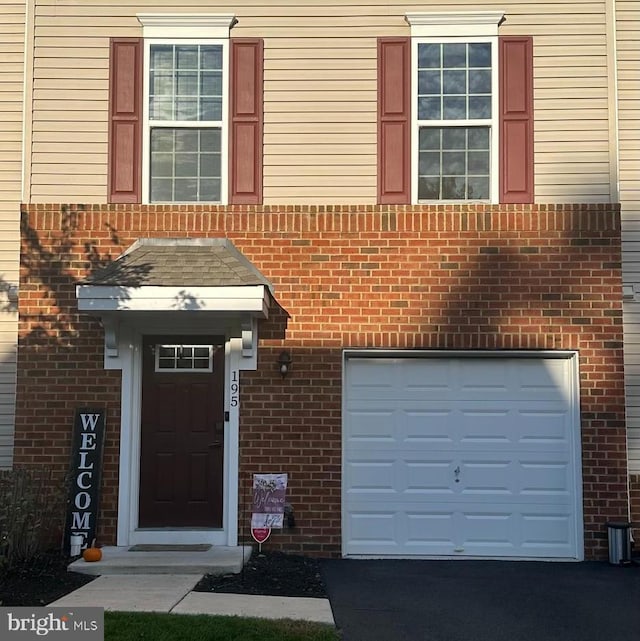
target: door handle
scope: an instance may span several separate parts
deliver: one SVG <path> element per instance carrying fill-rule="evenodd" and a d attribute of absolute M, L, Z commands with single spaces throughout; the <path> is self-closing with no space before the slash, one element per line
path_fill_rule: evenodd
<path fill-rule="evenodd" d="M 222 446 L 223 442 L 221 441 L 214 441 L 207 446 L 210 447 L 218 447 Z"/>

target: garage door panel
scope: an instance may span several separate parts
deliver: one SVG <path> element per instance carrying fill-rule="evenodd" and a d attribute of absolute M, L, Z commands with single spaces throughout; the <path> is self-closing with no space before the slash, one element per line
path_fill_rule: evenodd
<path fill-rule="evenodd" d="M 451 486 L 450 480 L 453 474 L 454 460 L 418 460 L 414 461 L 397 459 L 381 461 L 372 454 L 368 456 L 364 455 L 364 459 L 359 461 L 352 461 L 345 467 L 344 482 L 349 486 L 348 495 L 365 498 L 368 493 L 373 501 L 382 498 L 380 492 L 393 494 L 393 501 L 400 503 L 405 500 L 412 501 L 412 494 L 441 492 L 451 496 L 455 493 Z"/>
<path fill-rule="evenodd" d="M 474 507 L 474 511 L 461 512 L 461 517 L 463 524 L 459 531 L 470 533 L 459 542 L 466 552 L 473 545 L 477 550 L 482 549 L 484 554 L 507 554 L 514 551 L 517 545 L 517 531 L 516 522 L 519 516 L 510 510 L 479 512 Z"/>
<path fill-rule="evenodd" d="M 460 493 L 464 495 L 478 495 L 478 500 L 494 500 L 497 494 L 512 495 L 517 490 L 513 487 L 514 483 L 513 464 L 510 460 L 479 460 L 477 461 L 463 461 L 454 472 L 454 487 L 459 488 Z"/>
<path fill-rule="evenodd" d="M 565 448 L 570 447 L 568 440 L 571 430 L 570 414 L 564 405 L 548 403 L 544 408 L 535 408 L 527 407 L 519 409 L 517 417 L 518 430 L 520 434 L 519 441 L 542 446 L 552 444 Z"/>
<path fill-rule="evenodd" d="M 524 496 L 534 496 L 542 500 L 557 496 L 565 497 L 568 502 L 572 495 L 571 486 L 572 482 L 570 461 L 566 460 L 555 462 L 550 462 L 550 456 L 544 462 L 529 460 L 520 460 L 518 474 L 520 488 L 520 494 Z"/>
<path fill-rule="evenodd" d="M 350 537 L 354 544 L 361 547 L 366 547 L 370 550 L 381 548 L 389 551 L 394 550 L 397 554 L 399 549 L 397 519 L 396 510 L 371 509 L 353 510 L 346 526 L 349 531 Z"/>
<path fill-rule="evenodd" d="M 582 553 L 577 547 L 581 515 L 575 484 L 579 474 L 579 426 L 574 408 L 576 384 L 574 371 L 566 358 L 434 358 L 348 359 L 343 414 L 345 422 L 343 468 L 344 554 L 407 556 L 423 555 L 574 558 Z"/>
<path fill-rule="evenodd" d="M 346 526 L 351 542 L 352 554 L 363 555 L 431 555 L 493 557 L 571 557 L 575 535 L 570 518 L 558 510 L 536 507 L 523 511 L 517 511 L 512 503 L 499 508 L 480 510 L 475 505 L 467 503 L 455 511 L 447 511 L 434 506 L 430 510 L 421 503 L 412 503 L 404 512 L 364 505 L 354 509 Z"/>
<path fill-rule="evenodd" d="M 377 495 L 380 493 L 386 493 L 397 494 L 398 492 L 396 485 L 396 468 L 399 462 L 392 460 L 366 460 L 359 462 L 352 462 L 349 467 L 348 474 L 348 479 L 351 493 L 373 492 Z"/>
<path fill-rule="evenodd" d="M 396 433 L 396 421 L 393 410 L 373 408 L 369 410 L 350 410 L 349 413 L 351 424 L 351 429 L 349 438 L 353 441 L 366 443 L 374 441 L 395 441 L 397 437 Z"/>
<path fill-rule="evenodd" d="M 430 495 L 437 494 L 446 495 L 451 498 L 454 494 L 451 484 L 451 475 L 454 464 L 453 460 L 435 461 L 423 460 L 425 461 L 407 461 L 398 465 L 399 473 L 398 486 L 404 488 L 403 492 L 410 499 L 417 494 L 426 494 Z"/>
<path fill-rule="evenodd" d="M 487 368 L 488 358 L 451 359 L 447 364 L 440 358 L 419 359 L 367 358 L 351 360 L 349 365 L 351 378 L 349 399 L 354 401 L 375 399 L 382 400 L 448 400 L 452 399 L 485 400 L 537 401 L 566 403 L 571 384 L 563 359 L 493 359 L 491 367 Z"/>
<path fill-rule="evenodd" d="M 570 543 L 575 534 L 571 519 L 566 514 L 538 513 L 529 512 L 521 514 L 523 538 L 522 545 L 525 549 L 538 550 L 543 550 L 559 546 L 570 547 Z"/>
<path fill-rule="evenodd" d="M 458 436 L 455 427 L 455 419 L 451 410 L 447 409 L 409 407 L 399 411 L 403 416 L 399 418 L 396 438 L 405 445 L 412 447 L 425 447 L 429 449 L 436 447 L 441 448 L 454 443 Z"/>
<path fill-rule="evenodd" d="M 388 401 L 372 401 L 367 409 L 346 407 L 351 429 L 347 438 L 364 443 L 368 441 L 395 441 L 401 446 L 421 447 L 444 446 L 448 443 L 458 443 L 458 447 L 473 449 L 479 444 L 485 443 L 498 446 L 513 443 L 524 443 L 533 447 L 554 447 L 565 449 L 569 446 L 570 416 L 565 403 L 526 404 L 520 407 L 498 408 L 491 402 L 477 402 L 472 406 L 459 401 L 461 406 L 453 411 L 444 401 L 415 403 L 402 407 L 402 401 L 398 401 L 395 407 L 391 407 Z"/>
<path fill-rule="evenodd" d="M 508 450 L 499 457 L 497 452 L 468 454 L 463 458 L 454 450 L 430 453 L 429 458 L 416 451 L 396 451 L 391 456 L 387 450 L 363 450 L 353 454 L 351 460 L 345 461 L 344 472 L 345 485 L 349 488 L 345 494 L 368 492 L 389 491 L 397 495 L 397 500 L 401 501 L 403 494 L 411 494 L 416 492 L 457 494 L 474 493 L 479 501 L 483 500 L 481 494 L 487 495 L 486 501 L 497 500 L 497 495 L 507 493 L 531 497 L 539 502 L 561 496 L 567 499 L 572 495 L 572 467 L 564 452 L 546 452 L 535 455 Z"/>
<path fill-rule="evenodd" d="M 487 359 L 471 358 L 458 360 L 449 367 L 457 368 L 456 377 L 458 381 L 459 398 L 478 399 L 504 399 L 510 401 L 566 401 L 567 377 L 565 363 L 560 359 L 495 359 L 488 368 Z M 434 361 L 433 366 L 437 368 L 439 364 Z"/>
<path fill-rule="evenodd" d="M 473 448 L 479 443 L 495 445 L 501 444 L 508 445 L 517 438 L 513 411 L 478 407 L 473 409 L 463 408 L 456 413 L 460 427 L 460 443 L 461 447 Z"/>
<path fill-rule="evenodd" d="M 509 487 L 512 476 L 509 471 L 513 464 L 510 460 L 494 461 L 459 461 L 454 458 L 456 452 L 443 453 L 440 458 L 422 459 L 417 452 L 406 452 L 403 457 L 388 461 L 382 466 L 376 459 L 373 452 L 368 456 L 362 452 L 363 460 L 350 462 L 345 468 L 345 479 L 349 487 L 348 495 L 370 493 L 375 496 L 383 481 L 385 489 L 393 491 L 395 495 L 394 499 L 400 505 L 404 500 L 412 501 L 415 494 L 433 495 L 437 493 L 447 495 L 450 500 L 456 500 L 454 496 L 466 493 L 487 494 L 490 501 L 493 494 L 502 493 L 509 494 L 515 491 Z"/>

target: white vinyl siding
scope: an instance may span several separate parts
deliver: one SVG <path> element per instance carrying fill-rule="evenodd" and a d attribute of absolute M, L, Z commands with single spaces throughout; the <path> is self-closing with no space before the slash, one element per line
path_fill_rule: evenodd
<path fill-rule="evenodd" d="M 640 292 L 640 2 L 636 0 L 617 0 L 616 5 L 616 18 L 620 175 L 620 197 L 622 212 L 623 246 L 623 275 L 625 284 Z M 629 464 L 629 472 L 640 473 L 640 302 L 624 302 L 625 352 L 625 371 Z"/>
<path fill-rule="evenodd" d="M 16 304 L 7 296 L 7 288 L 18 285 L 19 269 L 19 230 L 21 193 L 23 74 L 25 7 L 23 2 L 4 2 L 0 7 L 0 110 L 0 468 L 10 467 L 12 463 L 15 403 L 17 320 Z"/>
<path fill-rule="evenodd" d="M 231 37 L 260 37 L 265 39 L 264 204 L 369 203 L 376 201 L 376 38 L 380 36 L 407 36 L 410 28 L 403 18 L 406 12 L 426 11 L 423 2 L 390 3 L 386 0 L 299 2 L 288 0 L 240 0 L 231 4 L 215 4 L 215 13 L 234 13 L 239 21 L 231 31 Z M 31 197 L 33 202 L 105 202 L 107 169 L 108 37 L 141 36 L 136 10 L 175 11 L 175 3 L 163 0 L 135 5 L 119 0 L 106 4 L 101 0 L 37 0 L 36 7 L 33 144 L 31 162 Z M 524 3 L 483 2 L 462 7 L 466 10 L 504 10 L 508 19 L 500 28 L 500 35 L 533 35 L 534 42 L 536 201 L 541 202 L 608 202 L 610 197 L 605 0 L 584 2 Z M 210 12 L 212 4 L 199 0 L 190 0 L 184 12 Z M 459 3 L 450 2 L 427 7 L 437 11 L 460 11 Z"/>

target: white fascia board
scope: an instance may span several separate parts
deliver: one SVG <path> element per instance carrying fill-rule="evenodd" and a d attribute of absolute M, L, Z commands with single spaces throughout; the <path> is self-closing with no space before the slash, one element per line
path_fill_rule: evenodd
<path fill-rule="evenodd" d="M 210 38 L 214 39 L 221 38 L 229 38 L 229 33 L 236 20 L 234 14 L 162 13 L 140 13 L 136 15 L 143 28 L 143 38 L 150 38 Z"/>
<path fill-rule="evenodd" d="M 110 311 L 153 311 L 228 312 L 247 313 L 267 318 L 269 308 L 268 291 L 265 285 L 233 287 L 165 287 L 159 286 L 131 287 L 80 285 L 76 289 L 79 311 L 98 313 Z"/>
<path fill-rule="evenodd" d="M 411 36 L 420 38 L 435 37 L 493 37 L 498 35 L 498 28 L 505 17 L 505 11 L 475 11 L 477 12 L 409 13 L 405 13 L 405 19 L 411 27 Z"/>

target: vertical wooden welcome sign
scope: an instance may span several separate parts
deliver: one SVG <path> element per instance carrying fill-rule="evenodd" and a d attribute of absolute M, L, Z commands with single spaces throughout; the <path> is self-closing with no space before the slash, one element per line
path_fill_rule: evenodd
<path fill-rule="evenodd" d="M 73 534 L 82 536 L 82 550 L 91 544 L 96 534 L 105 432 L 105 409 L 76 409 L 74 422 L 69 494 L 67 504 L 66 526 L 63 547 L 66 552 L 70 552 L 70 538 Z"/>

